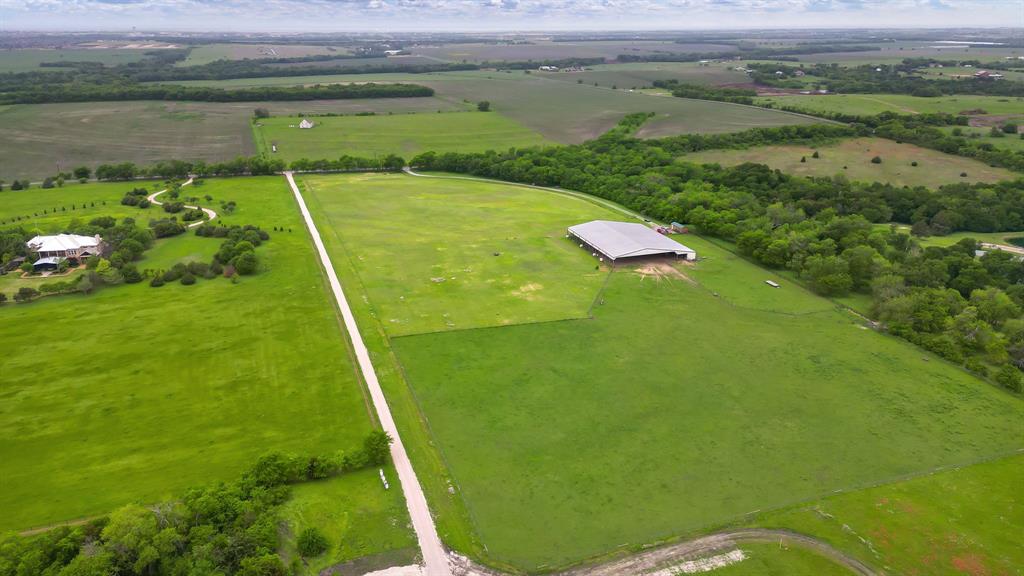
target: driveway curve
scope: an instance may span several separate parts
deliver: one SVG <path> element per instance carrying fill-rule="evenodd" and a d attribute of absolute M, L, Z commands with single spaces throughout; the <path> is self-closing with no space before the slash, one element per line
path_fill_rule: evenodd
<path fill-rule="evenodd" d="M 211 222 L 217 217 L 217 213 L 213 210 L 208 208 L 191 205 L 183 205 L 187 209 L 200 209 L 206 214 L 207 218 L 206 222 Z M 147 200 L 151 203 L 158 206 L 162 206 L 164 204 L 156 199 L 158 196 L 168 191 L 168 189 L 163 189 L 147 196 Z M 192 228 L 197 227 L 204 223 L 204 221 L 200 220 L 187 225 L 188 228 Z M 181 185 L 183 187 L 193 183 L 193 178 L 191 177 Z"/>

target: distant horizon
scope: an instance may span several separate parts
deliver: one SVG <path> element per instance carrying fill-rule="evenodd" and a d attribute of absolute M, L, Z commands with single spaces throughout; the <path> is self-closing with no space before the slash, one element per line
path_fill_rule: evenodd
<path fill-rule="evenodd" d="M 116 33 L 145 32 L 300 33 L 498 33 L 714 31 L 842 29 L 909 30 L 942 29 L 1024 29 L 1024 2 L 1013 0 L 645 0 L 629 2 L 620 0 L 383 0 L 271 0 L 257 4 L 238 0 L 0 0 L 0 30 L 7 32 L 77 32 Z"/>

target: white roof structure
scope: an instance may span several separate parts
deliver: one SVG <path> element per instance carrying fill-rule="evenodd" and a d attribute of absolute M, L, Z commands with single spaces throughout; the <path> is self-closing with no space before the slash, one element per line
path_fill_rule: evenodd
<path fill-rule="evenodd" d="M 299 126 L 300 128 L 305 129 L 311 128 L 315 125 L 312 122 L 307 119 L 303 119 L 300 123 Z"/>
<path fill-rule="evenodd" d="M 58 257 L 48 257 L 44 258 L 41 258 L 32 264 L 35 265 L 42 265 L 46 264 L 59 265 L 60 261 L 64 259 Z"/>
<path fill-rule="evenodd" d="M 581 240 L 612 261 L 621 258 L 666 254 L 674 254 L 690 260 L 697 259 L 695 251 L 653 230 L 644 224 L 599 220 L 571 226 L 568 230 L 571 235 Z"/>
<path fill-rule="evenodd" d="M 50 236 L 35 236 L 26 243 L 29 248 L 37 252 L 58 252 L 72 250 L 78 250 L 82 248 L 96 248 L 100 243 L 100 239 L 98 236 L 94 237 L 70 234 L 59 234 Z"/>

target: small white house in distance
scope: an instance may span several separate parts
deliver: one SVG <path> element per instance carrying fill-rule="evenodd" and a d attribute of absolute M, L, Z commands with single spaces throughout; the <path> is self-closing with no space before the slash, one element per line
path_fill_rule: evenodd
<path fill-rule="evenodd" d="M 92 237 L 72 234 L 60 234 L 48 236 L 36 236 L 29 240 L 26 244 L 30 251 L 38 254 L 39 258 L 49 258 L 54 257 L 58 258 L 79 259 L 100 254 L 102 238 L 98 235 Z"/>
<path fill-rule="evenodd" d="M 304 119 L 300 122 L 299 127 L 301 129 L 309 129 L 313 127 L 314 127 L 314 123 L 312 122 L 307 119 Z"/>
<path fill-rule="evenodd" d="M 775 288 L 779 288 L 780 286 L 777 282 L 770 280 L 765 280 L 765 283 L 771 287 Z"/>

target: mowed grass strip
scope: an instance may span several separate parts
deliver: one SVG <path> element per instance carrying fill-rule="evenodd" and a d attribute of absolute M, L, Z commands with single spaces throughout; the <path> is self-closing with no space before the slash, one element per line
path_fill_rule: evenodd
<path fill-rule="evenodd" d="M 394 154 L 408 158 L 425 151 L 448 152 L 473 152 L 491 150 L 503 151 L 513 147 L 526 147 L 547 143 L 543 137 L 515 121 L 496 113 L 474 112 L 461 112 L 445 114 L 430 113 L 369 116 L 311 117 L 315 127 L 308 129 L 299 129 L 300 118 L 282 117 L 263 119 L 255 129 L 258 133 L 262 153 L 292 161 L 301 158 L 336 158 L 342 155 L 370 157 Z M 273 153 L 270 146 L 277 145 L 277 152 Z"/>
<path fill-rule="evenodd" d="M 609 216 L 608 211 L 580 199 L 503 184 L 385 174 L 306 176 L 301 177 L 314 215 L 321 221 L 326 243 L 331 252 L 351 261 L 385 331 L 392 336 L 429 332 L 585 317 L 608 274 L 588 253 L 564 238 L 567 226 Z"/>
<path fill-rule="evenodd" d="M 961 574 L 1013 574 L 1024 565 L 1024 551 L 1017 536 L 1024 531 L 1024 499 L 1019 488 L 1024 484 L 1024 455 L 1013 456 L 879 487 L 838 495 L 789 510 L 766 514 L 756 520 L 758 526 L 791 529 L 823 539 L 838 548 L 874 565 L 884 565 L 890 573 L 930 575 Z M 1020 437 L 1020 426 L 1015 433 Z"/>
<path fill-rule="evenodd" d="M 1024 402 L 915 347 L 860 326 L 847 312 L 828 309 L 827 302 L 789 283 L 776 290 L 765 285 L 756 266 L 731 259 L 736 276 L 719 266 L 712 287 L 702 285 L 702 265 L 679 268 L 690 280 L 637 274 L 627 266 L 614 271 L 592 319 L 393 338 L 392 344 L 490 556 L 525 570 L 548 569 L 629 547 L 713 528 L 748 514 L 947 465 L 972 461 L 1020 448 Z M 730 257 L 712 244 L 691 236 L 684 241 L 713 263 Z M 756 287 L 780 299 L 759 301 L 749 294 Z"/>
<path fill-rule="evenodd" d="M 681 157 L 683 161 L 701 164 L 710 163 L 732 166 L 748 162 L 763 164 L 786 173 L 802 176 L 833 176 L 842 174 L 851 180 L 869 182 L 884 182 L 899 186 L 924 186 L 933 188 L 958 182 L 991 182 L 1014 179 L 1020 175 L 1006 169 L 989 166 L 982 162 L 904 143 L 878 138 L 853 138 L 821 146 L 785 145 L 755 147 L 741 150 L 712 150 L 687 154 Z M 870 161 L 878 155 L 882 162 L 876 165 Z M 819 153 L 819 158 L 812 157 L 815 151 Z"/>
<path fill-rule="evenodd" d="M 271 240 L 258 249 L 262 271 L 235 284 L 224 278 L 200 279 L 193 287 L 172 283 L 155 290 L 145 283 L 107 288 L 88 296 L 48 297 L 28 304 L 0 306 L 0 338 L 5 346 L 0 407 L 0 474 L 4 479 L 0 500 L 0 529 L 22 529 L 106 512 L 129 501 L 151 502 L 177 496 L 186 487 L 234 477 L 265 451 L 330 452 L 357 447 L 372 424 L 315 257 L 287 185 L 280 177 L 209 180 L 195 192 L 238 202 L 236 213 L 221 219 L 226 224 L 257 224 L 268 230 L 277 227 L 292 231 L 271 232 Z M 142 267 L 215 252 L 220 240 L 188 238 L 161 241 L 151 262 L 141 261 Z"/>

